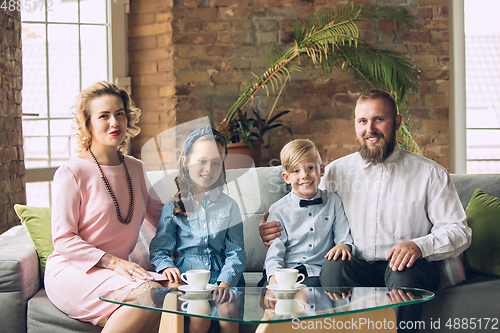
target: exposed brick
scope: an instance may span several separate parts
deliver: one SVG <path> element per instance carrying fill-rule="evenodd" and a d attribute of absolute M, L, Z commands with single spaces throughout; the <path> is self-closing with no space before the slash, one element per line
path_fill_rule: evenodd
<path fill-rule="evenodd" d="M 448 30 L 448 21 L 446 20 L 440 20 L 434 19 L 432 20 L 418 20 L 416 24 L 416 29 L 421 30 Z"/>
<path fill-rule="evenodd" d="M 433 17 L 433 12 L 432 8 L 428 7 L 418 8 L 418 17 L 421 19 L 432 19 Z"/>
<path fill-rule="evenodd" d="M 396 21 L 380 20 L 378 26 L 379 24 L 379 29 L 382 31 L 396 31 L 400 28 L 399 27 L 398 21 Z"/>
<path fill-rule="evenodd" d="M 201 72 L 197 72 L 177 73 L 177 81 L 179 84 L 192 83 L 208 82 L 210 77 L 208 72 Z"/>
<path fill-rule="evenodd" d="M 277 42 L 278 44 L 278 39 L 279 37 L 277 32 L 260 32 L 258 33 L 257 34 L 257 44 L 259 45 L 270 44 L 275 45 Z"/>
<path fill-rule="evenodd" d="M 426 132 L 439 132 L 448 131 L 448 120 L 423 120 L 423 131 Z"/>
<path fill-rule="evenodd" d="M 149 13 L 154 13 L 163 12 L 170 9 L 172 6 L 172 1 L 152 0 L 140 0 L 138 1 L 131 1 L 130 6 L 130 12 L 134 14 Z"/>
<path fill-rule="evenodd" d="M 183 6 L 190 7 L 198 7 L 205 1 L 203 0 L 183 0 L 182 2 Z"/>
<path fill-rule="evenodd" d="M 355 135 L 353 134 L 326 134 L 324 135 L 320 135 L 318 138 L 316 143 L 321 146 L 335 145 L 342 144 L 351 144 L 355 143 Z"/>
<path fill-rule="evenodd" d="M 353 105 L 354 101 L 352 97 L 346 94 L 336 94 L 335 97 L 335 101 L 339 103 L 345 103 Z"/>
<path fill-rule="evenodd" d="M 160 48 L 170 48 L 172 45 L 172 35 L 170 34 L 164 34 L 156 36 L 157 47 Z"/>
<path fill-rule="evenodd" d="M 416 32 L 418 31 L 405 31 L 402 36 L 402 40 L 405 42 L 416 43 L 429 43 L 431 39 L 431 33 L 428 31 Z"/>
<path fill-rule="evenodd" d="M 177 46 L 177 51 L 179 58 L 196 58 L 203 57 L 203 47 L 199 46 Z"/>
<path fill-rule="evenodd" d="M 145 98 L 158 97 L 158 87 L 151 86 L 143 87 L 139 86 L 135 86 L 133 92 L 132 97 L 135 101 L 136 99 Z M 143 117 L 142 115 L 141 118 Z"/>
<path fill-rule="evenodd" d="M 155 62 L 142 62 L 140 63 L 132 63 L 129 68 L 130 70 L 130 75 L 136 76 L 134 75 L 148 74 L 155 73 L 157 70 L 157 63 Z"/>
<path fill-rule="evenodd" d="M 205 52 L 206 56 L 225 56 L 227 57 L 231 55 L 230 52 L 230 48 L 227 46 L 220 46 L 215 45 L 211 46 L 207 46 L 205 49 Z"/>
<path fill-rule="evenodd" d="M 190 9 L 174 10 L 173 15 L 174 19 L 194 19 L 209 20 L 213 20 L 217 19 L 217 8 L 197 8 L 196 10 Z"/>
<path fill-rule="evenodd" d="M 148 37 L 131 38 L 128 42 L 129 50 L 133 51 L 138 50 L 149 49 L 156 48 L 157 45 L 157 41 L 156 36 L 146 36 Z"/>
<path fill-rule="evenodd" d="M 445 30 L 441 31 L 431 31 L 430 33 L 431 41 L 433 44 L 442 43 L 448 43 L 449 41 L 449 32 L 448 30 Z"/>
<path fill-rule="evenodd" d="M 175 96 L 176 91 L 175 84 L 169 84 L 171 85 L 167 85 L 159 87 L 159 96 L 162 97 L 171 97 Z"/>
<path fill-rule="evenodd" d="M 449 108 L 447 107 L 437 107 L 434 112 L 438 120 L 439 119 L 448 119 L 449 115 Z"/>
<path fill-rule="evenodd" d="M 158 70 L 159 72 L 172 71 L 174 70 L 174 60 L 172 59 L 166 59 L 164 60 L 159 60 L 158 63 Z"/>
<path fill-rule="evenodd" d="M 215 44 L 216 42 L 217 37 L 215 34 L 211 34 L 207 33 L 203 34 L 198 33 L 196 34 L 175 34 L 172 39 L 174 44 L 194 45 L 205 44 Z"/>
<path fill-rule="evenodd" d="M 221 33 L 220 36 L 219 43 L 228 44 L 250 44 L 254 41 L 253 37 L 251 33 Z"/>
<path fill-rule="evenodd" d="M 418 4 L 419 6 L 432 5 L 441 5 L 449 3 L 445 0 L 418 0 Z"/>
<path fill-rule="evenodd" d="M 268 67 L 263 58 L 276 48 L 283 52 L 293 45 L 294 36 L 291 22 L 302 19 L 314 10 L 324 6 L 333 8 L 333 2 L 326 0 L 268 0 L 249 3 L 242 0 L 177 1 L 171 13 L 167 10 L 146 12 L 147 0 L 140 13 L 132 11 L 131 15 L 155 13 L 155 21 L 136 24 L 143 25 L 164 22 L 171 23 L 173 35 L 169 32 L 154 35 L 157 39 L 156 47 L 165 49 L 165 56 L 149 52 L 146 48 L 130 52 L 131 71 L 139 77 L 147 77 L 148 73 L 143 73 L 131 67 L 137 62 L 155 62 L 158 71 L 173 73 L 172 81 L 154 86 L 159 97 L 169 98 L 170 103 L 160 112 L 160 122 L 168 121 L 170 126 L 208 115 L 215 125 L 219 122 L 247 84 L 255 79 L 252 73 L 259 74 Z M 356 0 L 355 3 L 391 4 L 402 3 L 416 19 L 417 29 L 412 30 L 403 25 L 398 26 L 391 21 L 365 20 L 357 24 L 362 38 L 378 46 L 402 52 L 412 58 L 421 71 L 420 76 L 421 87 L 419 95 L 411 98 L 409 106 L 411 110 L 412 131 L 425 152 L 428 147 L 432 158 L 447 164 L 448 144 L 444 139 L 448 135 L 447 120 L 449 81 L 448 0 Z M 277 112 L 281 110 L 293 110 L 282 119 L 294 129 L 296 137 L 309 137 L 316 141 L 321 137 L 326 145 L 319 145 L 321 154 L 330 158 L 337 158 L 356 150 L 352 124 L 355 99 L 363 88 L 362 82 L 354 83 L 351 73 L 338 70 L 325 76 L 321 70 L 309 63 L 309 67 L 301 72 L 293 71 L 291 79 L 278 102 Z M 289 138 L 286 132 L 277 132 L 272 136 L 266 138 L 262 156 L 272 160 Z M 259 91 L 255 98 L 245 107 L 249 110 L 256 107 L 264 115 L 273 106 L 277 92 L 270 87 L 270 97 L 263 91 Z M 325 135 L 342 135 L 333 140 L 325 140 Z M 334 4 L 348 4 L 348 0 L 336 0 Z M 145 81 L 138 78 L 134 78 L 133 84 Z M 212 33 L 214 37 L 206 38 L 207 33 Z"/>
<path fill-rule="evenodd" d="M 163 22 L 172 20 L 173 17 L 171 13 L 159 13 L 155 14 L 155 21 L 158 22 Z"/>
<path fill-rule="evenodd" d="M 439 106 L 448 105 L 449 101 L 449 99 L 447 95 L 441 94 L 430 94 L 425 96 L 425 105 L 430 106 Z"/>
<path fill-rule="evenodd" d="M 343 148 L 331 148 L 327 150 L 327 152 L 326 157 L 324 162 L 327 163 L 343 157 L 354 152 L 354 150 L 353 149 Z"/>
<path fill-rule="evenodd" d="M 275 19 L 262 18 L 254 20 L 255 26 L 258 31 L 264 31 L 262 32 L 272 31 L 276 31 L 279 29 L 280 25 L 279 26 L 279 21 Z"/>
<path fill-rule="evenodd" d="M 164 48 L 156 48 L 158 49 L 144 50 L 140 50 L 140 52 L 131 52 L 130 55 L 130 61 L 131 63 L 138 62 L 146 62 L 158 60 L 163 59 L 167 59 L 171 57 L 171 55 L 172 51 L 169 52 L 169 50 Z"/>
<path fill-rule="evenodd" d="M 240 20 L 247 19 L 251 16 L 252 12 L 247 8 L 243 7 L 221 7 L 219 10 L 219 18 L 222 19 L 233 19 Z"/>
<path fill-rule="evenodd" d="M 239 4 L 238 0 L 213 0 L 213 4 L 215 7 L 232 6 L 236 6 Z"/>
<path fill-rule="evenodd" d="M 134 83 L 140 86 L 160 86 L 166 84 L 170 82 L 174 82 L 175 78 L 174 74 L 173 73 L 165 72 L 162 72 L 158 73 L 146 75 L 143 75 L 137 78 L 138 80 Z"/>
<path fill-rule="evenodd" d="M 197 31 L 201 31 L 203 26 L 203 21 L 197 20 L 185 20 L 184 25 L 184 31 L 187 32 Z"/>
<path fill-rule="evenodd" d="M 222 21 L 212 21 L 206 22 L 205 26 L 208 31 L 221 31 L 228 30 L 230 26 L 230 22 L 226 20 Z"/>
<path fill-rule="evenodd" d="M 128 25 L 131 26 L 141 25 L 150 24 L 155 21 L 155 14 L 153 13 L 142 13 L 144 14 L 139 14 L 129 15 L 128 21 Z"/>
<path fill-rule="evenodd" d="M 148 36 L 165 33 L 173 31 L 172 30 L 171 26 L 169 23 L 165 22 L 160 22 L 162 23 L 157 23 L 145 25 L 134 26 L 132 29 L 132 37 Z"/>
<path fill-rule="evenodd" d="M 433 7 L 432 10 L 433 14 L 433 18 L 438 18 L 436 19 L 444 18 L 448 18 L 449 16 L 449 8 L 446 4 L 446 6 L 441 6 Z"/>

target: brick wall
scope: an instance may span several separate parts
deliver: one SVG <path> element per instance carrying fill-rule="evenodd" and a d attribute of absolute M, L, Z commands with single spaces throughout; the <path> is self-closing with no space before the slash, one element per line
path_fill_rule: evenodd
<path fill-rule="evenodd" d="M 131 9 L 128 20 L 129 29 L 128 34 L 129 64 L 129 71 L 132 78 L 132 96 L 137 106 L 143 111 L 140 122 L 142 131 L 139 137 L 132 141 L 132 155 L 140 156 L 141 147 L 149 140 L 163 131 L 174 126 L 178 123 L 177 116 L 175 93 L 175 87 L 176 81 L 174 73 L 172 35 L 172 29 L 171 25 L 172 17 L 171 9 L 173 4 L 172 0 L 131 0 Z"/>
<path fill-rule="evenodd" d="M 12 207 L 16 203 L 25 204 L 25 173 L 22 132 L 21 115 L 22 64 L 21 45 L 21 33 L 20 16 L 18 11 L 11 12 L 1 10 L 0 15 L 0 133 L 0 233 L 19 223 L 18 219 Z"/>
<path fill-rule="evenodd" d="M 136 149 L 147 139 L 169 127 L 207 115 L 213 125 L 217 125 L 248 81 L 253 81 L 253 74 L 268 68 L 262 57 L 276 49 L 287 50 L 293 40 L 293 32 L 290 22 L 301 19 L 321 7 L 348 1 L 320 0 L 256 0 L 252 1 L 234 0 L 177 0 L 172 3 L 149 0 L 132 2 L 129 34 L 131 67 L 134 95 L 144 114 L 142 122 L 143 132 L 135 144 Z M 405 6 L 416 19 L 416 28 L 412 30 L 394 23 L 375 20 L 363 22 L 360 27 L 362 37 L 376 46 L 400 51 L 415 59 L 415 63 L 421 71 L 421 94 L 411 100 L 411 130 L 425 155 L 448 167 L 448 99 L 449 84 L 448 0 L 366 0 L 359 3 L 396 4 Z M 284 91 L 275 111 L 291 110 L 282 120 L 293 129 L 295 139 L 305 137 L 315 140 L 327 162 L 357 150 L 353 132 L 353 107 L 362 85 L 355 84 L 348 73 L 337 70 L 325 77 L 321 69 L 311 67 L 306 71 L 293 73 L 292 80 Z M 263 165 L 267 165 L 279 156 L 280 148 L 292 138 L 284 129 L 266 134 L 263 149 Z M 275 99 L 261 91 L 246 109 L 257 109 L 263 118 L 267 116 Z M 157 21 L 163 17 L 168 23 L 163 25 Z"/>

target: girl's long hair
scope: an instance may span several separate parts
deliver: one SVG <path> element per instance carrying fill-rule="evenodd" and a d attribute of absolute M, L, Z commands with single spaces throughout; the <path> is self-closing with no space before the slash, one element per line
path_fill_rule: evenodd
<path fill-rule="evenodd" d="M 192 209 L 187 209 L 182 198 L 186 198 L 190 194 L 197 194 L 198 190 L 191 179 L 189 175 L 188 169 L 184 167 L 182 161 L 182 156 L 179 160 L 179 171 L 177 175 L 174 180 L 177 188 L 177 192 L 174 196 L 174 203 L 178 206 L 175 207 L 173 212 L 176 216 L 180 215 L 187 216 L 187 211 Z M 222 166 L 220 175 L 218 179 L 212 186 L 212 188 L 223 187 L 226 183 L 226 174 L 225 170 L 224 157 L 222 159 Z M 223 147 L 224 147 L 224 143 L 219 137 L 212 135 L 205 135 L 198 138 L 193 144 L 193 146 L 200 141 L 207 141 L 211 140 L 214 141 Z M 188 152 L 187 158 L 188 160 L 192 152 Z"/>

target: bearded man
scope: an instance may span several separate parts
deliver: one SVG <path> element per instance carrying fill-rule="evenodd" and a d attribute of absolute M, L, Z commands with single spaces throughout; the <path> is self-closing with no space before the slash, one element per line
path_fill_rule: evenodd
<path fill-rule="evenodd" d="M 401 125 L 402 117 L 398 112 L 396 103 L 389 93 L 378 90 L 371 90 L 359 97 L 355 109 L 355 134 L 360 147 L 357 152 L 332 162 L 326 168 L 319 188 L 336 191 L 342 199 L 357 252 L 351 261 L 324 261 L 319 281 L 324 287 L 387 286 L 390 290 L 408 287 L 437 290 L 440 280 L 436 261 L 455 258 L 470 246 L 471 230 L 467 225 L 466 216 L 455 188 L 446 170 L 438 164 L 426 158 L 401 149 L 396 142 L 396 132 Z M 275 238 L 279 231 L 276 223 L 265 223 L 266 215 L 259 227 L 261 238 L 265 243 Z"/>

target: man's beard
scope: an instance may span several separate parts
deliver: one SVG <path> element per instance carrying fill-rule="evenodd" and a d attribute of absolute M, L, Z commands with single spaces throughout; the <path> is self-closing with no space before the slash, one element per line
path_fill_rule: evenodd
<path fill-rule="evenodd" d="M 375 165 L 384 161 L 391 155 L 394 150 L 396 143 L 396 128 L 394 127 L 390 136 L 387 140 L 382 133 L 372 134 L 366 134 L 363 136 L 363 140 L 361 140 L 356 136 L 359 145 L 358 150 L 361 156 L 367 163 L 370 162 Z M 381 138 L 382 142 L 381 146 L 374 149 L 370 149 L 367 145 L 365 139 L 369 137 L 377 137 Z"/>

